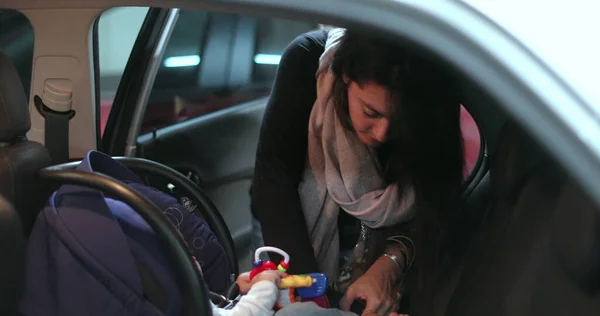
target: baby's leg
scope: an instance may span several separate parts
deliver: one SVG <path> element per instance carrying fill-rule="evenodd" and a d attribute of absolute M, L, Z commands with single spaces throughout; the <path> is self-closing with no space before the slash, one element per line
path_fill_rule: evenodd
<path fill-rule="evenodd" d="M 274 314 L 277 316 L 359 316 L 356 314 L 351 312 L 347 312 L 336 309 L 328 309 L 322 308 L 317 305 L 313 302 L 304 302 L 300 303 L 294 303 L 286 306 Z"/>

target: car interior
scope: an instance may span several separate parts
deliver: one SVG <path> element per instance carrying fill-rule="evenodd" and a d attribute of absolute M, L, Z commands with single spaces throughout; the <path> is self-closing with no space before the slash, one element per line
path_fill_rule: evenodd
<path fill-rule="evenodd" d="M 579 185 L 533 136 L 505 111 L 500 102 L 489 95 L 461 69 L 455 69 L 455 77 L 461 83 L 462 103 L 476 122 L 481 138 L 481 146 L 477 161 L 465 183 L 462 209 L 455 223 L 461 232 L 455 244 L 455 261 L 445 267 L 440 267 L 432 277 L 436 284 L 429 301 L 411 303 L 410 315 L 458 316 L 477 315 L 597 315 L 600 310 L 600 209 Z M 202 207 L 203 217 L 212 216 L 213 229 L 222 233 L 220 241 L 229 245 L 229 255 L 239 262 L 240 272 L 249 267 L 248 249 L 251 215 L 222 210 L 248 209 L 254 153 L 266 98 L 259 98 L 248 102 L 140 134 L 137 156 L 179 172 L 184 178 L 166 178 L 165 173 L 147 174 L 149 169 L 139 170 L 153 186 L 175 195 L 181 190 L 194 191 Z M 39 171 L 52 165 L 49 153 L 43 144 L 26 139 L 31 123 L 26 93 L 29 89 L 21 84 L 23 74 L 5 53 L 0 53 L 0 315 L 16 315 L 22 288 L 26 241 L 38 213 L 58 183 L 50 184 L 40 179 Z M 218 22 L 226 26 L 231 16 L 216 16 Z M 206 293 L 200 291 L 203 297 L 195 297 L 196 301 L 208 300 Z M 205 302 L 196 309 L 207 310 Z M 232 199 L 232 194 L 244 195 Z"/>

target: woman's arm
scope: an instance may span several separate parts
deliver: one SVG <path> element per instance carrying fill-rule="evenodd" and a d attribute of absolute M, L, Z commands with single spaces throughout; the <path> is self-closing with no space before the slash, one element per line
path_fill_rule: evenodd
<path fill-rule="evenodd" d="M 287 47 L 281 59 L 273 89 L 263 118 L 256 158 L 252 195 L 252 204 L 255 214 L 261 223 L 263 236 L 266 245 L 278 247 L 289 253 L 291 258 L 290 273 L 310 273 L 318 270 L 306 225 L 297 189 L 305 166 L 307 144 L 308 122 L 311 110 L 316 98 L 316 80 L 315 76 L 320 56 L 323 52 L 326 35 L 326 31 L 316 31 L 299 36 Z M 279 257 L 272 259 L 279 261 Z"/>
<path fill-rule="evenodd" d="M 386 243 L 381 254 L 362 276 L 350 285 L 340 303 L 340 308 L 344 310 L 348 310 L 354 300 L 359 298 L 366 301 L 365 311 L 369 311 L 386 315 L 398 308 L 400 295 L 397 291 L 399 285 L 410 268 L 414 260 L 415 250 L 414 244 L 410 237 L 413 226 L 413 222 L 409 222 L 385 229 Z"/>

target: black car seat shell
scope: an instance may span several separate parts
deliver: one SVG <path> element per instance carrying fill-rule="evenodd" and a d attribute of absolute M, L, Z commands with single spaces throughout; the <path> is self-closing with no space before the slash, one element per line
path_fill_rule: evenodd
<path fill-rule="evenodd" d="M 43 206 L 46 199 L 50 193 L 36 177 L 36 172 L 42 168 L 50 165 L 51 161 L 48 152 L 42 144 L 27 140 L 26 135 L 30 128 L 30 118 L 28 104 L 18 73 L 7 56 L 0 52 L 0 193 L 13 204 L 23 221 L 23 229 L 25 234 L 29 233 L 39 211 Z"/>

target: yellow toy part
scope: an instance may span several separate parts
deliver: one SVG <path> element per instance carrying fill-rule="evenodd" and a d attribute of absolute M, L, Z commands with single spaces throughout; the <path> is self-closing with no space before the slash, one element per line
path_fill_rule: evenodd
<path fill-rule="evenodd" d="M 282 278 L 280 283 L 279 288 L 283 289 L 286 288 L 291 288 L 310 287 L 317 281 L 310 276 L 304 275 L 291 275 L 284 278 Z"/>

